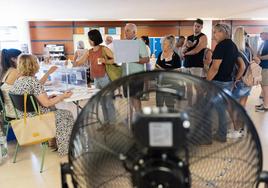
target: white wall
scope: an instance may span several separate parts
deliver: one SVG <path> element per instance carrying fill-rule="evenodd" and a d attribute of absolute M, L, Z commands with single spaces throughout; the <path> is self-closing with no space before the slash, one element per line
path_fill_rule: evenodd
<path fill-rule="evenodd" d="M 17 48 L 21 50 L 25 50 L 23 48 L 27 47 L 28 48 L 28 52 L 31 53 L 30 33 L 29 28 L 29 22 L 25 21 L 9 21 L 9 22 L 3 19 L 0 22 L 0 26 L 4 32 L 0 34 L 2 35 L 1 36 L 0 41 L 4 41 L 8 39 L 13 41 L 9 42 L 8 48 Z M 9 33 L 8 29 L 5 32 L 5 28 L 8 28 L 8 27 L 12 27 L 13 29 L 9 31 L 12 33 Z M 1 48 L 5 48 L 5 46 L 0 46 Z M 11 45 L 14 44 L 14 46 Z"/>
<path fill-rule="evenodd" d="M 212 24 L 212 20 L 204 20 L 203 29 L 202 31 L 205 35 L 206 34 L 208 41 L 208 48 L 211 48 L 212 36 L 212 26 L 213 28 Z"/>

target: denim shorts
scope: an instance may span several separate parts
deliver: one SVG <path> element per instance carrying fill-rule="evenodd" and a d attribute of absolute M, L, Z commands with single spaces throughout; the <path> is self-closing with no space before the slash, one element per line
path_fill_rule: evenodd
<path fill-rule="evenodd" d="M 231 96 L 232 96 L 232 94 L 231 90 L 233 85 L 233 81 L 225 82 L 224 82 L 213 80 L 212 83 L 214 83 L 214 84 L 222 89 L 223 89 L 224 92 Z"/>
<path fill-rule="evenodd" d="M 232 94 L 235 99 L 240 99 L 241 97 L 245 97 L 250 95 L 251 87 L 246 86 L 243 81 L 238 81 L 240 82 L 236 83 L 236 87 L 233 89 Z"/>

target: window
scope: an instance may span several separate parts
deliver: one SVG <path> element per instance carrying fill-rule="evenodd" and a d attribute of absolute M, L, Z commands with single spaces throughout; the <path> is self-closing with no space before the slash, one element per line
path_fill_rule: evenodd
<path fill-rule="evenodd" d="M 4 49 L 4 48 L 8 49 L 11 48 L 15 48 L 20 49 L 18 30 L 16 26 L 1 26 L 0 29 L 0 49 Z"/>

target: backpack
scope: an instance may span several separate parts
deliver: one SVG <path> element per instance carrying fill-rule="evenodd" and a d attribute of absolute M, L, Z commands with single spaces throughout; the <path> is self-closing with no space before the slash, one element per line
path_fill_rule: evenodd
<path fill-rule="evenodd" d="M 242 81 L 248 86 L 255 86 L 259 84 L 262 80 L 262 74 L 261 76 L 262 69 L 255 61 L 251 61 L 248 67 L 247 68 L 245 75 L 242 77 Z"/>

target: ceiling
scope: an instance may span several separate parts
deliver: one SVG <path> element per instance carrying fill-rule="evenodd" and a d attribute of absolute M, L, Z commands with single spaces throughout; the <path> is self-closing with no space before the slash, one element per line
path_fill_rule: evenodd
<path fill-rule="evenodd" d="M 186 0 L 106 0 L 41 0 L 0 0 L 0 11 L 1 21 L 26 20 L 26 21 L 45 20 L 92 20 L 97 21 L 124 20 L 178 20 L 199 18 L 208 19 L 263 19 L 268 20 L 268 0 Z"/>

